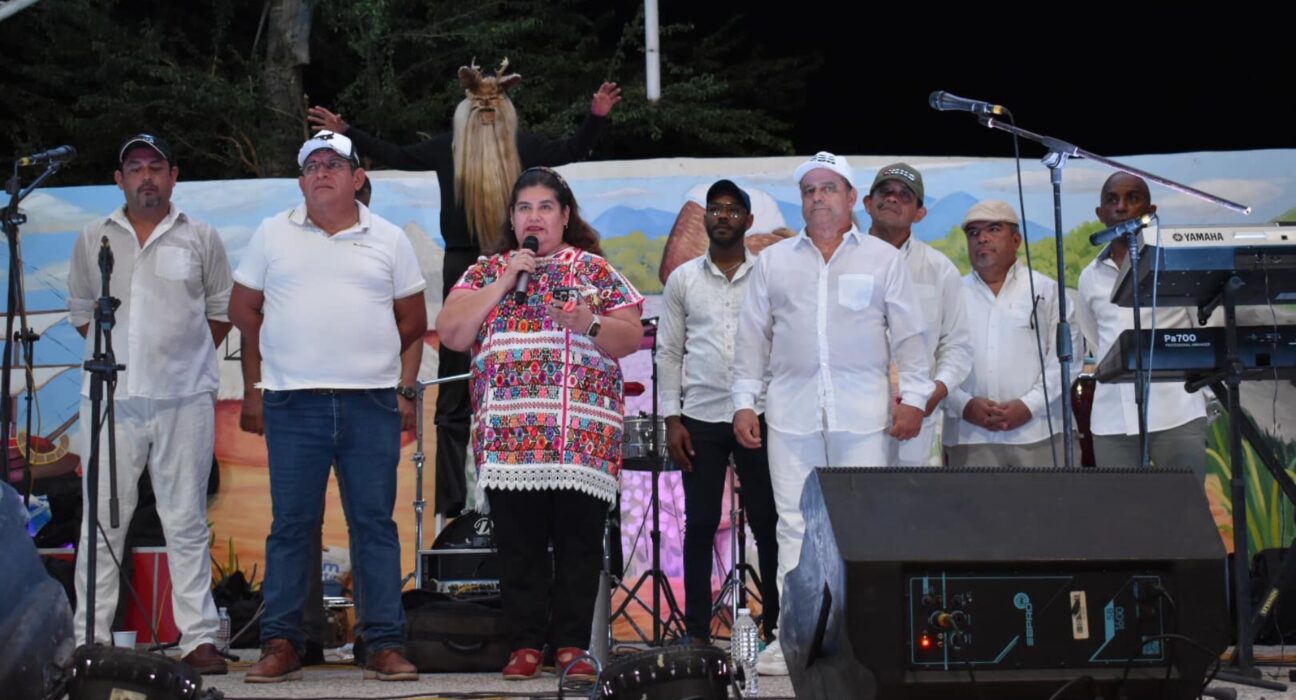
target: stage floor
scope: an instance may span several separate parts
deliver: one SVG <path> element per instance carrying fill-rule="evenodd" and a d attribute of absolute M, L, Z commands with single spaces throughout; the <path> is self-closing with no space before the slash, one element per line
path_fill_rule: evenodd
<path fill-rule="evenodd" d="M 228 676 L 203 676 L 204 686 L 219 689 L 227 700 L 242 698 L 281 698 L 304 699 L 339 698 L 427 698 L 460 697 L 471 693 L 473 697 L 556 698 L 559 690 L 557 676 L 548 672 L 531 681 L 505 681 L 497 673 L 421 674 L 419 680 L 411 682 L 396 682 L 364 681 L 361 668 L 347 664 L 330 664 L 305 668 L 303 680 L 273 684 L 251 684 L 243 682 L 246 670 L 258 657 L 259 649 L 232 650 L 244 661 L 232 664 Z M 789 677 L 761 677 L 759 698 L 794 698 L 792 685 Z M 587 698 L 589 693 L 587 685 L 585 691 L 566 690 L 566 698 Z"/>
<path fill-rule="evenodd" d="M 505 681 L 496 673 L 424 674 L 415 682 L 393 682 L 363 681 L 361 669 L 348 664 L 332 664 L 306 668 L 303 680 L 276 684 L 249 684 L 244 682 L 244 673 L 258 655 L 258 649 L 233 650 L 243 661 L 232 665 L 228 676 L 203 676 L 204 686 L 219 689 L 227 700 L 250 698 L 330 699 L 335 698 L 437 698 L 470 697 L 558 698 L 558 684 L 556 675 L 546 674 L 533 681 Z M 1288 671 L 1296 665 L 1296 649 L 1275 647 L 1255 647 L 1256 658 L 1262 662 L 1282 662 L 1282 666 L 1261 666 L 1264 679 L 1287 684 Z M 1210 688 L 1235 689 L 1239 700 L 1275 700 L 1279 698 L 1296 698 L 1296 684 L 1286 692 L 1232 684 L 1216 681 Z M 761 677 L 759 698 L 795 698 L 790 677 Z M 567 690 L 564 697 L 573 698 L 588 697 L 588 692 Z"/>

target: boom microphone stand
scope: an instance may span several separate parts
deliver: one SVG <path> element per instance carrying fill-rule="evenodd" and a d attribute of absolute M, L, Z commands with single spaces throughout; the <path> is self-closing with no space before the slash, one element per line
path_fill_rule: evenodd
<path fill-rule="evenodd" d="M 1049 151 L 1042 162 L 1050 169 L 1053 191 L 1058 284 L 1065 284 L 1065 263 L 1061 205 L 1062 170 L 1070 158 L 1083 158 L 1100 164 L 1114 170 L 1123 171 L 1180 192 L 1244 214 L 1251 214 L 1251 208 L 1155 175 L 1087 151 L 1065 141 L 1019 128 L 997 117 L 1006 114 L 1011 122 L 1011 112 L 1000 105 L 960 97 L 938 90 L 929 96 L 929 106 L 939 111 L 965 111 L 977 115 L 980 124 L 1044 145 Z M 1072 357 L 1071 333 L 1066 311 L 1067 295 L 1061 292 L 1058 296 L 1059 310 L 1056 345 L 1061 377 L 1061 388 L 1071 386 L 1070 368 Z M 1076 467 L 1070 401 L 1062 401 L 1062 426 L 1064 437 L 1065 468 Z"/>
<path fill-rule="evenodd" d="M 18 204 L 60 169 L 65 160 L 55 159 L 49 161 L 46 170 L 24 189 L 17 173 L 20 166 L 28 164 L 31 157 L 15 161 L 11 178 L 6 183 L 6 191 L 10 196 L 9 202 L 0 215 L 0 225 L 7 240 L 9 259 L 5 330 L 3 357 L 0 361 L 0 437 L 0 472 L 9 479 L 9 446 L 11 435 L 11 425 L 17 425 L 12 415 L 11 380 L 13 353 L 9 342 L 16 339 L 21 345 L 25 368 L 32 365 L 33 344 L 41 337 L 28 326 L 23 288 L 19 228 L 26 220 L 26 216 L 19 211 Z M 31 487 L 31 413 L 34 389 L 31 373 L 25 372 L 27 444 L 19 449 L 24 453 L 22 487 L 24 506 L 28 503 Z M 15 314 L 22 320 L 19 332 L 15 336 L 14 329 Z"/>
<path fill-rule="evenodd" d="M 87 522 L 88 539 L 87 543 L 86 630 L 87 646 L 93 646 L 95 638 L 95 604 L 97 555 L 100 437 L 105 416 L 100 409 L 105 397 L 106 386 L 109 482 L 110 492 L 110 527 L 120 527 L 119 518 L 115 452 L 115 414 L 114 399 L 118 372 L 126 370 L 125 366 L 116 363 L 112 342 L 112 331 L 115 325 L 115 311 L 122 302 L 110 295 L 110 281 L 114 260 L 108 240 L 105 235 L 101 240 L 98 262 L 101 274 L 102 292 L 95 305 L 94 320 L 94 350 L 91 360 L 84 363 L 85 370 L 90 373 L 90 396 L 91 416 L 89 457 L 85 468 L 88 509 Z"/>

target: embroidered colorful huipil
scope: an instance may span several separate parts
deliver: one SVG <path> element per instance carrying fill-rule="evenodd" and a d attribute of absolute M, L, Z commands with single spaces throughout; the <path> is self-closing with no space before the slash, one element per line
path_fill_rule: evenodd
<path fill-rule="evenodd" d="M 597 315 L 603 316 L 618 309 L 642 304 L 643 298 L 634 287 L 601 256 L 567 247 L 548 257 L 539 258 L 528 285 L 526 302 L 519 306 L 508 292 L 487 317 L 473 346 L 470 387 L 475 423 L 471 442 L 478 473 L 478 494 L 487 489 L 574 489 L 610 502 L 616 498 L 621 460 L 623 417 L 623 380 L 619 364 L 583 333 L 566 331 L 545 312 L 557 287 L 575 287 Z M 480 259 L 455 285 L 456 289 L 479 289 L 496 281 L 507 265 L 507 253 Z"/>

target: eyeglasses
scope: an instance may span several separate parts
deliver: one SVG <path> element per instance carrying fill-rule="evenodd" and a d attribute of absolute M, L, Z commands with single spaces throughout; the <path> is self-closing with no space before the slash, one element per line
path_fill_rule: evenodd
<path fill-rule="evenodd" d="M 306 176 L 312 175 L 323 169 L 331 173 L 335 173 L 350 166 L 350 162 L 345 159 L 334 158 L 323 161 L 308 161 L 302 168 L 302 174 Z"/>
<path fill-rule="evenodd" d="M 732 220 L 737 220 L 746 215 L 747 211 L 740 207 L 728 206 L 722 207 L 714 206 L 708 208 L 705 213 L 709 217 L 715 219 L 726 218 Z"/>

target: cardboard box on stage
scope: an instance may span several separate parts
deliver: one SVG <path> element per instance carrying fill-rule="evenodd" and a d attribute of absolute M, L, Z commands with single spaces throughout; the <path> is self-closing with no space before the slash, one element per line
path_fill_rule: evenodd
<path fill-rule="evenodd" d="M 120 599 L 126 603 L 125 616 L 122 629 L 136 631 L 138 643 L 154 643 L 150 620 L 153 619 L 161 642 L 172 642 L 178 639 L 179 633 L 174 621 L 171 600 L 171 584 L 165 547 L 138 547 L 131 550 L 133 567 L 131 583 L 139 599 L 138 605 L 124 585 L 120 589 Z M 74 549 L 39 549 L 40 555 L 74 561 L 75 555 Z M 115 566 L 111 559 L 100 558 L 96 566 Z M 100 605 L 104 602 L 97 600 L 95 604 Z"/>

